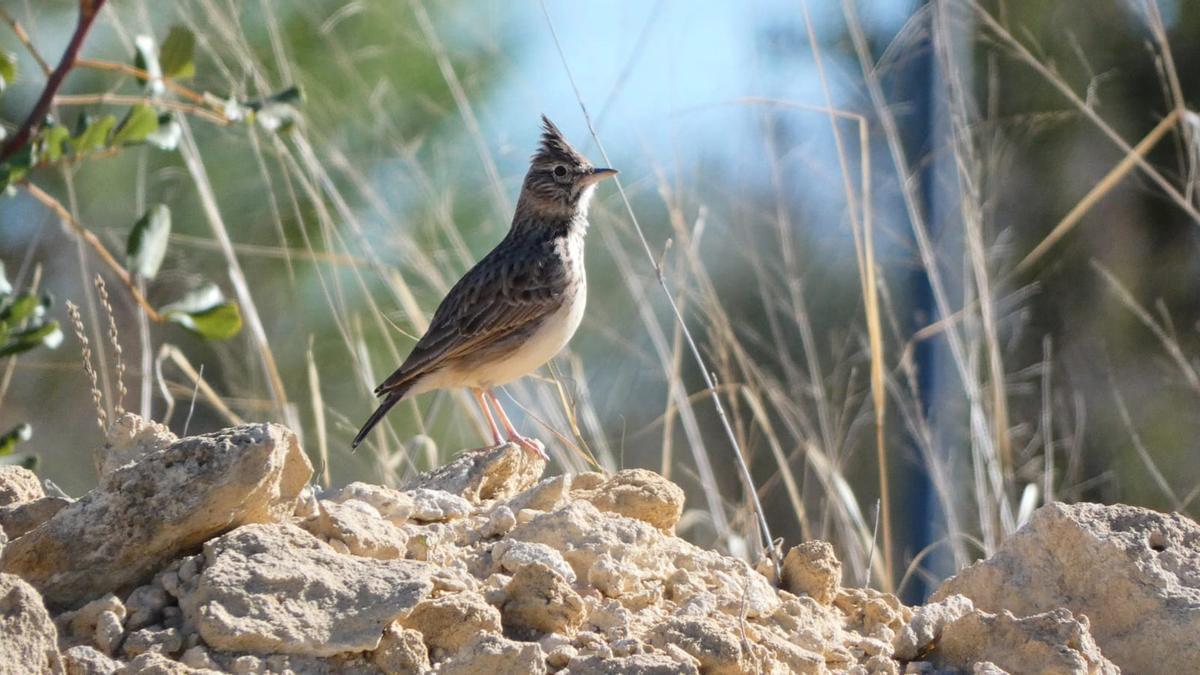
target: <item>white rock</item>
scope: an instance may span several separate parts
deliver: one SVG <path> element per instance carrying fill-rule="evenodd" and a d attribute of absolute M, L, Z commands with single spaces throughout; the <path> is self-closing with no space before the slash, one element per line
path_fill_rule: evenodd
<path fill-rule="evenodd" d="M 1065 608 L 1091 620 L 1090 631 L 1106 657 L 1126 672 L 1187 672 L 1200 663 L 1200 533 L 1200 524 L 1179 514 L 1162 514 L 1146 509 L 1122 505 L 1052 503 L 1037 510 L 1026 525 L 1008 539 L 990 559 L 968 567 L 942 585 L 930 599 L 936 600 L 955 594 L 966 595 L 981 610 L 995 614 L 1007 609 L 1019 617 Z"/>
<path fill-rule="evenodd" d="M 129 588 L 145 581 L 174 558 L 218 534 L 248 522 L 268 522 L 291 515 L 295 498 L 313 472 L 293 433 L 275 424 L 244 425 L 213 434 L 179 440 L 166 449 L 145 455 L 136 463 L 124 465 L 104 477 L 98 487 L 63 509 L 37 529 L 8 544 L 0 561 L 0 571 L 18 574 L 41 591 L 48 607 L 66 608 L 110 591 Z"/>
<path fill-rule="evenodd" d="M 507 539 L 497 543 L 492 549 L 492 558 L 499 570 L 511 574 L 531 564 L 539 563 L 556 571 L 570 583 L 574 583 L 576 579 L 576 574 L 560 553 L 546 544 Z"/>
<path fill-rule="evenodd" d="M 414 520 L 422 522 L 441 522 L 470 515 L 473 509 L 472 504 L 462 497 L 439 490 L 418 488 L 411 490 L 408 494 L 413 500 L 413 509 L 410 517 Z"/>
<path fill-rule="evenodd" d="M 9 574 L 0 574 L 0 673 L 63 673 L 63 665 L 57 644 L 57 631 L 38 594 L 32 586 L 19 578 Z"/>
<path fill-rule="evenodd" d="M 31 471 L 23 467 L 15 465 L 0 465 L 0 507 L 11 506 L 33 501 L 45 496 L 43 488 L 36 475 Z"/>
<path fill-rule="evenodd" d="M 416 606 L 433 588 L 431 566 L 408 560 L 383 560 L 341 555 L 296 525 L 248 525 L 205 544 L 205 567 L 179 602 L 189 622 L 197 627 L 205 643 L 219 650 L 323 656 L 375 650 L 387 625 Z"/>
<path fill-rule="evenodd" d="M 343 503 L 349 500 L 356 500 L 370 505 L 384 518 L 397 525 L 402 525 L 410 516 L 414 507 L 413 498 L 404 492 L 385 487 L 359 482 L 354 482 L 347 485 L 335 494 L 331 501 Z"/>
<path fill-rule="evenodd" d="M 63 658 L 66 675 L 111 675 L 120 667 L 119 663 L 91 646 L 83 645 L 77 645 L 63 652 Z"/>

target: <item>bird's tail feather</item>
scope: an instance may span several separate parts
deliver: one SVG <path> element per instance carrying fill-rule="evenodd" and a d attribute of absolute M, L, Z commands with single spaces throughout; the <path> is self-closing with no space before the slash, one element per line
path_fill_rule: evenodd
<path fill-rule="evenodd" d="M 356 449 L 370 432 L 383 418 L 389 410 L 402 400 L 411 385 L 406 385 L 389 391 L 381 403 L 364 424 L 352 442 L 351 446 L 351 450 Z"/>

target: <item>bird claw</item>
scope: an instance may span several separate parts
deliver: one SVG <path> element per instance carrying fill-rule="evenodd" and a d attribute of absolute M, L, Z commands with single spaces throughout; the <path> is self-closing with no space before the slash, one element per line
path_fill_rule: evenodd
<path fill-rule="evenodd" d="M 509 437 L 509 442 L 514 443 L 536 457 L 538 457 L 545 461 L 549 461 L 549 457 L 542 442 L 536 439 L 516 435 Z"/>

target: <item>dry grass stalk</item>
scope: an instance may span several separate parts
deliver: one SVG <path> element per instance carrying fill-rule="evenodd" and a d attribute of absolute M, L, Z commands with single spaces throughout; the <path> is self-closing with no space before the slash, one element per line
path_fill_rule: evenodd
<path fill-rule="evenodd" d="M 66 306 L 72 325 L 75 334 L 80 343 L 83 367 L 85 373 L 89 378 L 93 403 L 95 407 L 97 424 L 103 434 L 108 431 L 108 417 L 103 402 L 103 398 L 99 389 L 97 373 L 92 362 L 92 353 L 79 310 L 78 306 L 68 300 Z"/>
<path fill-rule="evenodd" d="M 119 417 L 125 413 L 124 402 L 127 391 L 124 380 L 125 366 L 123 359 L 123 351 L 119 340 L 119 336 L 113 308 L 111 304 L 105 282 L 100 275 L 96 275 L 95 284 L 101 304 L 105 311 L 108 321 L 108 337 L 114 350 L 115 374 L 117 389 L 117 396 L 114 402 L 114 416 Z"/>

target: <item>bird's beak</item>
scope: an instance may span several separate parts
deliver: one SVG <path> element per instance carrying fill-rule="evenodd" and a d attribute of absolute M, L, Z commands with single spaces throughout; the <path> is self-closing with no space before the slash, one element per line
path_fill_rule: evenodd
<path fill-rule="evenodd" d="M 583 176 L 581 180 L 587 185 L 597 183 L 603 179 L 617 175 L 619 173 L 616 169 L 608 168 L 593 168 L 590 173 Z"/>

